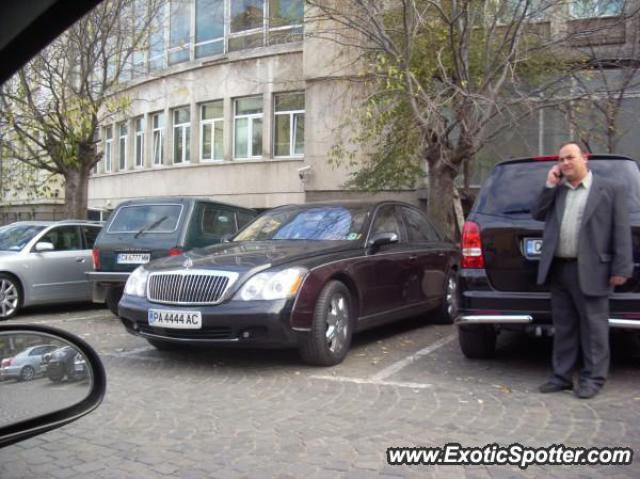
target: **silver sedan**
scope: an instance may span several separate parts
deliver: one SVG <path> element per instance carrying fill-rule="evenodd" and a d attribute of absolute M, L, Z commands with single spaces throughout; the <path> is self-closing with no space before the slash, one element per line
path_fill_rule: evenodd
<path fill-rule="evenodd" d="M 92 253 L 93 244 L 101 228 L 100 224 L 85 221 L 35 222 L 18 222 L 0 228 L 0 320 L 12 317 L 24 306 L 55 303 L 91 301 L 91 287 L 85 273 L 93 270 Z"/>

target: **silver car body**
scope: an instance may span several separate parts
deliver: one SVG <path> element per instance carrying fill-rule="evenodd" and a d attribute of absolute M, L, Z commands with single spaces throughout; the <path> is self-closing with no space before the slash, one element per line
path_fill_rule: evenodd
<path fill-rule="evenodd" d="M 44 373 L 45 369 L 42 359 L 43 355 L 58 348 L 58 346 L 48 345 L 38 345 L 29 347 L 16 355 L 12 358 L 11 365 L 6 367 L 0 368 L 0 377 L 2 380 L 9 379 L 19 379 L 24 368 L 28 366 L 32 368 L 34 372 L 34 376 L 36 376 Z"/>
<path fill-rule="evenodd" d="M 44 227 L 24 247 L 15 251 L 0 250 L 0 272 L 14 276 L 19 280 L 23 291 L 22 306 L 64 302 L 79 302 L 91 300 L 91 285 L 85 273 L 93 270 L 91 246 L 82 238 L 82 246 L 64 249 L 64 234 L 57 234 L 62 230 L 67 231 L 73 227 L 78 227 L 81 232 L 83 227 L 96 228 L 95 237 L 102 225 L 87 221 L 71 221 L 49 222 L 34 221 L 14 223 L 10 225 L 31 225 Z M 36 251 L 36 245 L 51 238 L 53 236 L 60 236 L 61 247 L 48 251 Z"/>

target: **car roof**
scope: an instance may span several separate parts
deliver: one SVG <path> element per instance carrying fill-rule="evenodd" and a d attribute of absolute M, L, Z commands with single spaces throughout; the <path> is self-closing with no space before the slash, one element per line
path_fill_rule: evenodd
<path fill-rule="evenodd" d="M 304 208 L 331 207 L 341 206 L 349 208 L 350 207 L 363 207 L 372 209 L 381 205 L 388 204 L 392 204 L 416 208 L 416 206 L 408 203 L 396 200 L 380 200 L 376 201 L 368 200 L 328 200 L 330 201 L 315 202 L 301 203 L 297 204 L 295 203 L 282 205 L 272 209 L 291 208 L 295 207 Z"/>
<path fill-rule="evenodd" d="M 38 226 L 48 227 L 49 226 L 66 224 L 77 225 L 89 225 L 102 226 L 103 222 L 94 221 L 88 220 L 64 220 L 56 221 L 34 220 L 30 220 L 28 221 L 18 221 L 9 224 L 12 225 Z"/>
<path fill-rule="evenodd" d="M 140 204 L 169 203 L 177 203 L 186 204 L 194 202 L 204 202 L 217 204 L 231 208 L 244 210 L 254 212 L 251 208 L 240 206 L 233 204 L 219 201 L 204 197 L 193 197 L 171 196 L 160 196 L 156 197 L 150 197 L 131 199 L 120 202 L 115 208 L 116 209 L 120 207 Z"/>

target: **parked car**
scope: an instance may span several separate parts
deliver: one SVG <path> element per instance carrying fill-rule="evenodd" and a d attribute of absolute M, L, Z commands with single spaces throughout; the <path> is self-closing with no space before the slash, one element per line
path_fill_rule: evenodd
<path fill-rule="evenodd" d="M 530 207 L 545 184 L 547 173 L 558 156 L 546 156 L 505 161 L 495 166 L 480 192 L 464 226 L 462 242 L 462 267 L 460 271 L 461 308 L 458 320 L 459 342 L 463 353 L 470 358 L 485 358 L 494 355 L 497 335 L 502 330 L 526 331 L 539 335 L 552 333 L 550 295 L 548 287 L 535 284 L 541 248 L 544 224 L 531 218 Z M 624 285 L 615 289 L 610 302 L 610 327 L 640 330 L 640 164 L 631 158 L 613 155 L 590 155 L 589 166 L 594 174 L 617 180 L 625 190 L 632 228 L 635 267 L 633 277 Z"/>
<path fill-rule="evenodd" d="M 241 231 L 231 242 L 195 250 L 178 257 L 155 261 L 140 267 L 129 278 L 118 312 L 127 331 L 143 337 L 159 349 L 188 344 L 221 344 L 272 347 L 297 347 L 303 359 L 313 365 L 335 365 L 343 360 L 350 346 L 352 333 L 388 322 L 437 310 L 437 320 L 450 322 L 457 313 L 456 277 L 459 255 L 457 247 L 437 230 L 416 207 L 396 202 L 375 203 L 330 203 L 284 206 L 265 212 Z"/>
<path fill-rule="evenodd" d="M 236 234 L 238 230 L 255 218 L 257 214 L 254 210 L 204 199 L 171 197 L 173 198 L 152 198 L 132 200 L 121 203 L 114 211 L 95 244 L 93 255 L 95 271 L 88 274 L 93 284 L 93 302 L 106 303 L 112 312 L 117 315 L 117 306 L 129 274 L 137 267 L 154 259 L 179 255 L 188 250 L 217 243 Z"/>
<path fill-rule="evenodd" d="M 37 221 L 17 222 L 0 228 L 0 320 L 14 316 L 22 307 L 43 304 L 91 301 L 91 286 L 85 274 L 93 268 L 91 250 L 101 228 L 101 224 L 87 221 L 69 221 L 54 222 Z"/>
<path fill-rule="evenodd" d="M 10 379 L 15 379 L 19 381 L 29 381 L 40 375 L 44 372 L 43 362 L 42 361 L 45 354 L 57 348 L 57 346 L 51 345 L 35 345 L 27 348 L 13 357 L 3 359 L 0 365 L 0 376 L 3 380 Z"/>
<path fill-rule="evenodd" d="M 87 368 L 85 358 L 76 349 L 71 346 L 67 345 L 48 353 L 43 356 L 43 360 L 46 376 L 53 382 L 62 382 L 65 378 L 69 381 L 77 381 L 87 378 Z"/>

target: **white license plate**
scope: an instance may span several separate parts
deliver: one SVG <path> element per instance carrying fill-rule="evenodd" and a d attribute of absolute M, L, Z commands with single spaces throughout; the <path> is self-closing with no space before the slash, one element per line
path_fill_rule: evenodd
<path fill-rule="evenodd" d="M 150 261 L 150 253 L 121 253 L 117 255 L 117 264 L 144 264 Z"/>
<path fill-rule="evenodd" d="M 150 326 L 179 329 L 201 329 L 202 325 L 202 321 L 201 312 L 197 311 L 163 310 L 150 309 L 148 312 L 148 323 Z"/>
<path fill-rule="evenodd" d="M 538 238 L 524 238 L 525 252 L 526 257 L 536 257 L 540 256 L 543 244 L 543 240 Z"/>

